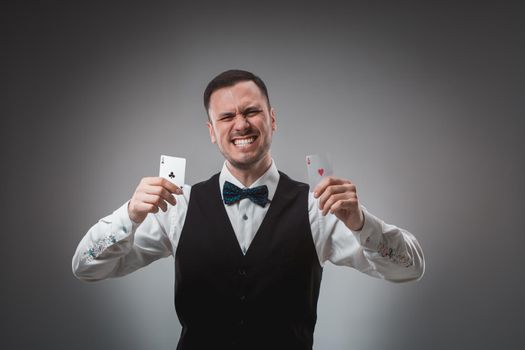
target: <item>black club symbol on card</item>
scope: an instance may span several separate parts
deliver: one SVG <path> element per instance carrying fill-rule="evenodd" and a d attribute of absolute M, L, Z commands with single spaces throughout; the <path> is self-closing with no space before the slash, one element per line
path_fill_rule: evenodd
<path fill-rule="evenodd" d="M 176 178 L 175 177 L 175 174 L 172 172 L 169 173 L 171 174 L 167 175 L 172 179 Z"/>

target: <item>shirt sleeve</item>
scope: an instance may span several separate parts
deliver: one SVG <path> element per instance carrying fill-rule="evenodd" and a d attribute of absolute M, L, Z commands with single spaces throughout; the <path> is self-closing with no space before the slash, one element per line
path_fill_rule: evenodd
<path fill-rule="evenodd" d="M 395 282 L 402 282 L 421 279 L 425 269 L 423 252 L 420 245 L 414 235 L 405 230 L 386 223 L 370 213 L 362 206 L 365 221 L 363 228 L 359 231 L 352 231 L 334 215 L 329 213 L 324 217 L 318 205 L 318 201 L 310 192 L 309 203 L 309 217 L 315 244 L 321 266 L 328 260 L 336 265 L 352 267 L 371 276 Z"/>
<path fill-rule="evenodd" d="M 148 214 L 143 222 L 139 224 L 133 222 L 129 217 L 127 208 L 129 202 L 125 203 L 111 214 L 101 219 L 93 226 L 87 232 L 80 242 L 72 259 L 72 267 L 73 273 L 78 279 L 88 282 L 97 281 L 109 278 L 120 277 L 128 274 L 151 263 L 156 260 L 172 255 L 176 247 L 178 237 L 185 219 L 189 197 L 189 189 L 185 188 L 185 194 L 176 196 L 177 204 L 172 207 L 168 202 L 168 210 L 164 212 L 160 211 L 155 214 Z"/>

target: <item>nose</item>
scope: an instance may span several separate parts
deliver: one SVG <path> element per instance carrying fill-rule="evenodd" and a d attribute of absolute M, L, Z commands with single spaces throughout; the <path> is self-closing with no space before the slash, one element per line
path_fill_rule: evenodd
<path fill-rule="evenodd" d="M 249 129 L 251 126 L 249 122 L 247 117 L 240 113 L 237 113 L 234 120 L 234 129 L 238 130 L 242 130 Z"/>

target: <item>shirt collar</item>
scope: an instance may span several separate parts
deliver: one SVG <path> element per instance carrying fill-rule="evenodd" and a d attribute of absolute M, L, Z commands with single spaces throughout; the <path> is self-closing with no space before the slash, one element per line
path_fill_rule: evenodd
<path fill-rule="evenodd" d="M 268 170 L 260 177 L 250 186 L 248 188 L 256 187 L 262 185 L 266 185 L 268 188 L 268 199 L 272 200 L 276 191 L 280 176 L 280 175 L 274 162 L 272 158 L 272 163 Z M 222 189 L 226 180 L 233 184 L 241 188 L 247 188 L 238 180 L 233 176 L 227 167 L 225 161 L 221 170 L 219 180 L 221 196 L 222 198 Z"/>

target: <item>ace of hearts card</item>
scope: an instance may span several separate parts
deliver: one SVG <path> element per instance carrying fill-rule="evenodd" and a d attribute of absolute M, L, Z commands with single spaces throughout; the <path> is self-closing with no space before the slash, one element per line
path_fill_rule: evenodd
<path fill-rule="evenodd" d="M 310 155 L 306 156 L 306 162 L 308 174 L 308 178 L 310 187 L 310 191 L 313 191 L 319 182 L 325 177 L 333 175 L 333 167 L 330 154 L 320 154 L 318 155 Z"/>

